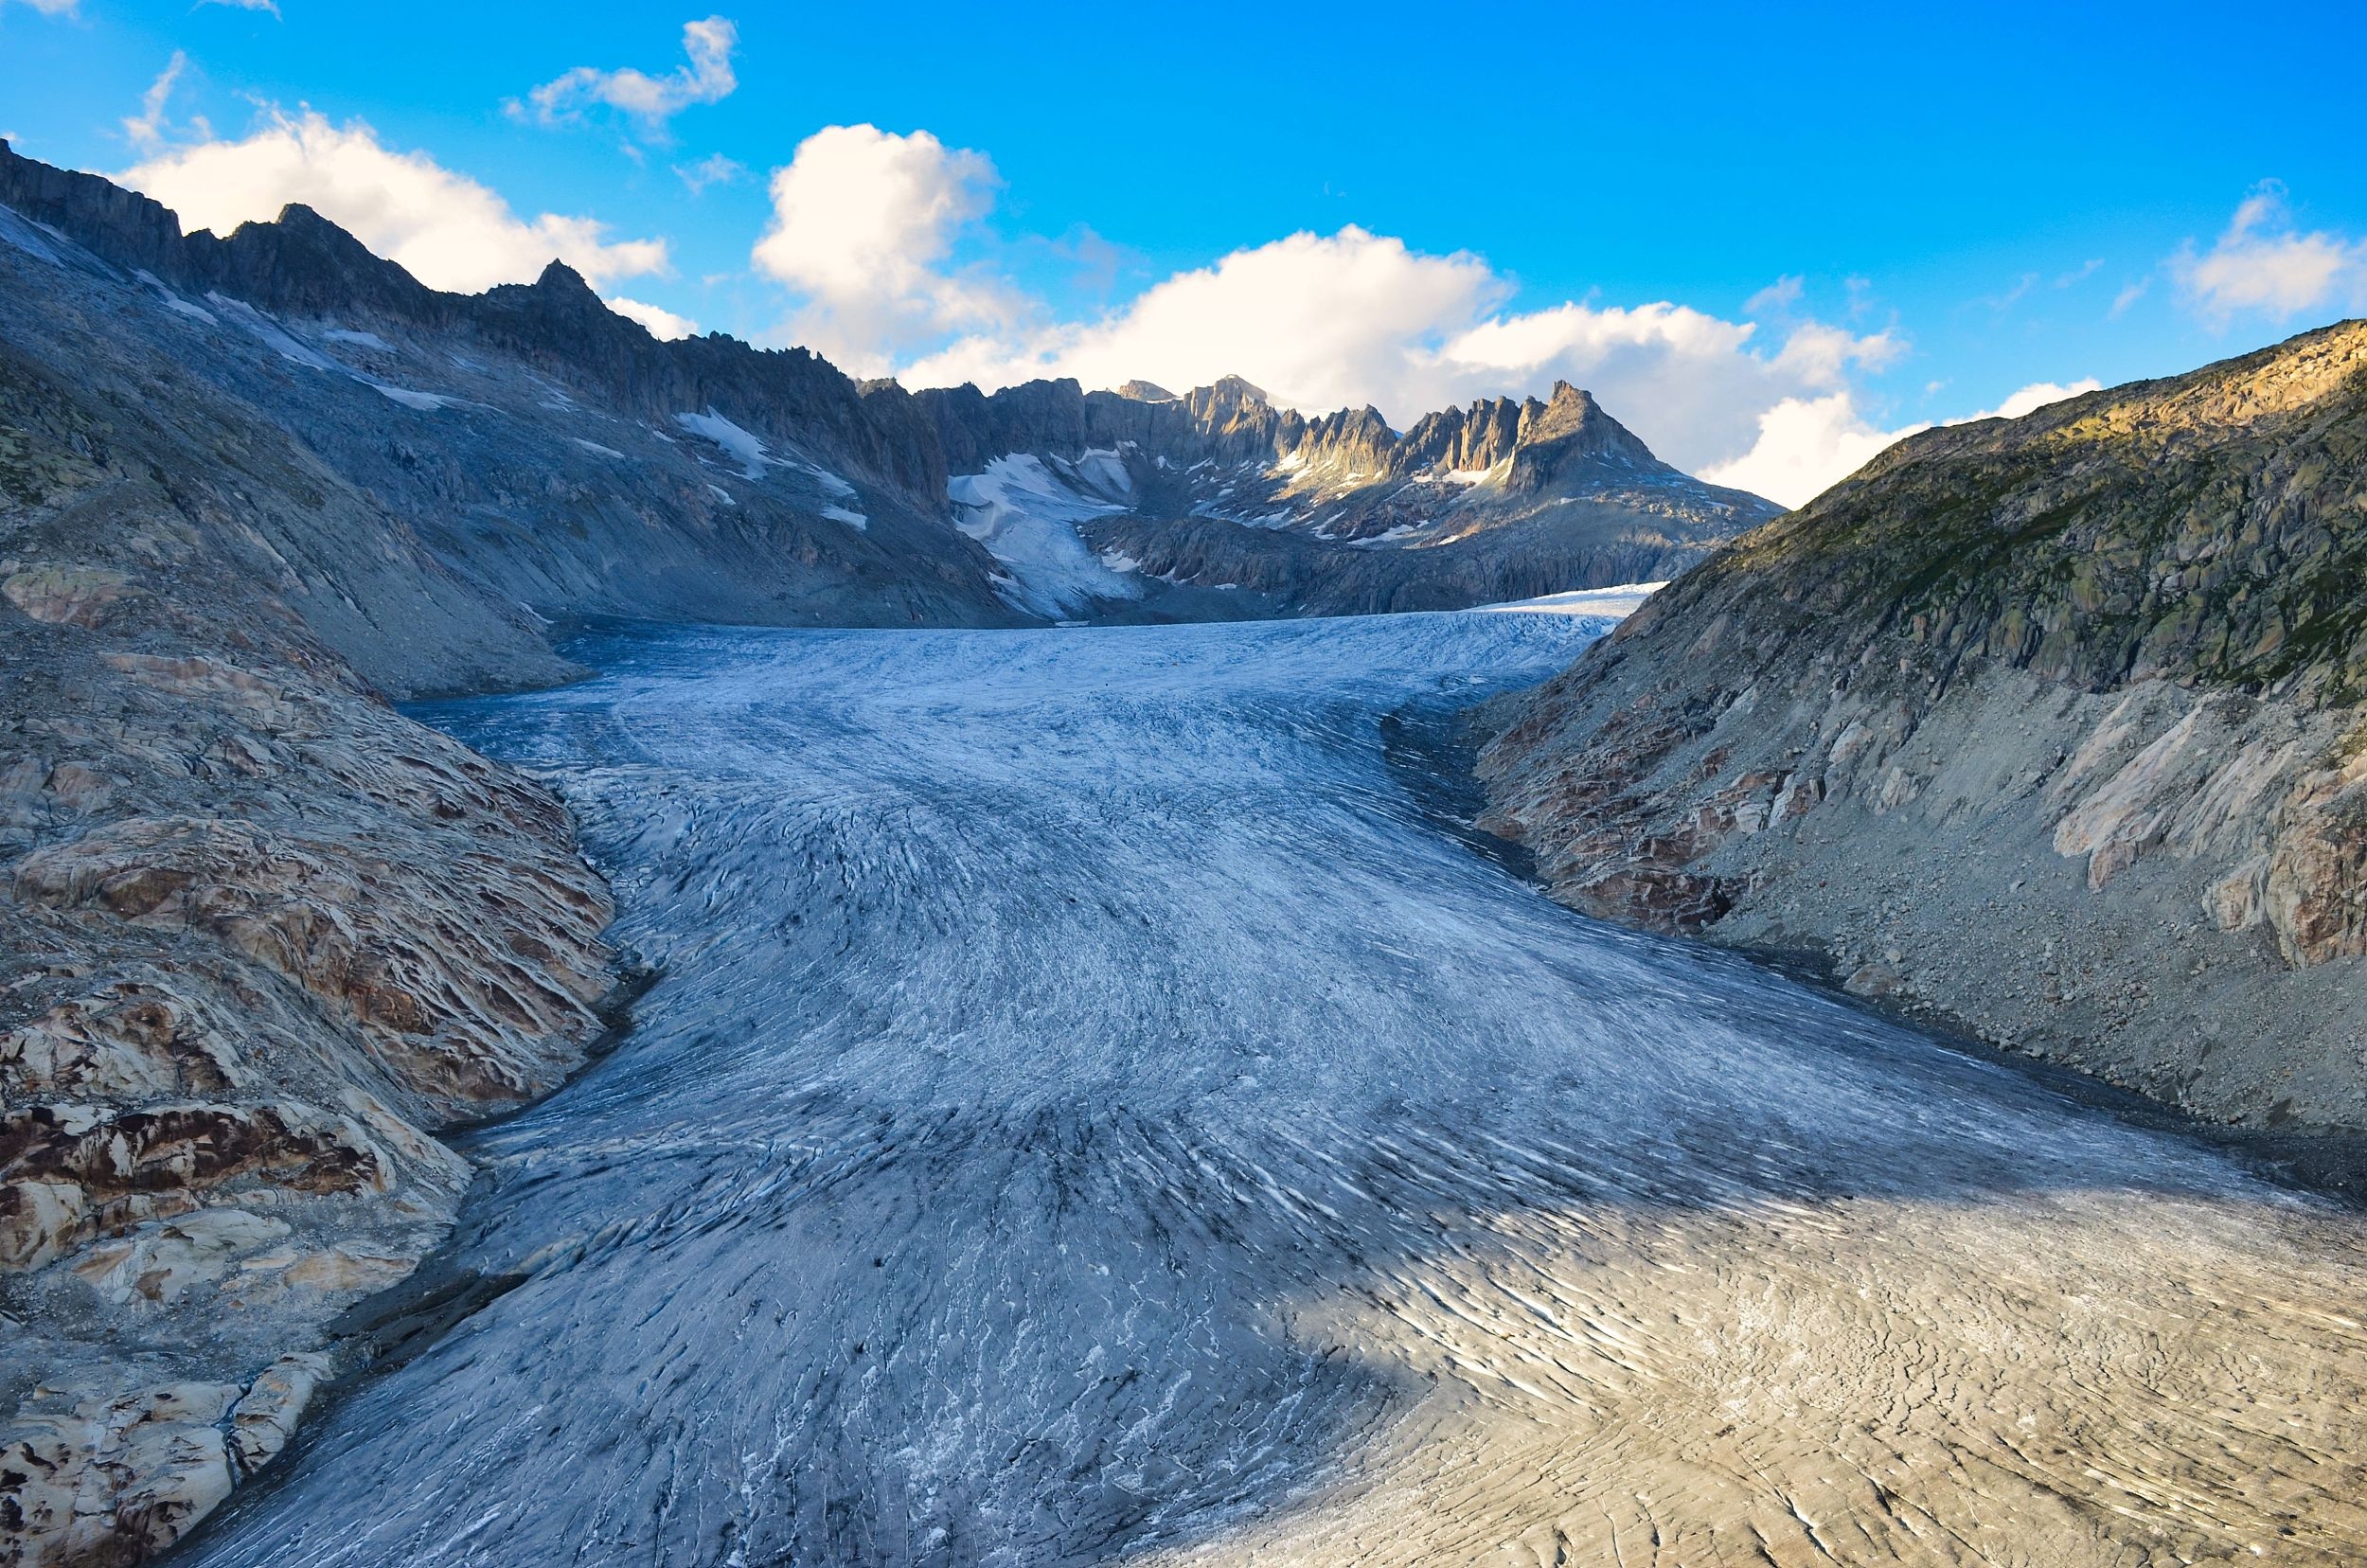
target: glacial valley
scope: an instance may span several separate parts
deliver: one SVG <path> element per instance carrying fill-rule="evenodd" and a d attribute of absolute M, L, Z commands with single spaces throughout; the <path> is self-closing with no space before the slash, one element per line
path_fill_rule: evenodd
<path fill-rule="evenodd" d="M 2367 1551 L 2367 1230 L 2357 1216 L 1720 953 L 1583 918 L 1473 847 L 1433 744 L 1449 711 L 1563 666 L 1608 620 L 1519 610 L 1274 624 L 1036 632 L 656 631 L 571 646 L 602 677 L 561 691 L 443 705 L 436 722 L 559 790 L 620 896 L 619 936 L 664 969 L 631 1038 L 566 1089 L 462 1143 L 489 1173 L 445 1267 L 511 1287 L 447 1335 L 339 1402 L 275 1479 L 242 1492 L 190 1544 L 202 1565 L 689 1563 L 2167 1563 L 2345 1560 Z"/>

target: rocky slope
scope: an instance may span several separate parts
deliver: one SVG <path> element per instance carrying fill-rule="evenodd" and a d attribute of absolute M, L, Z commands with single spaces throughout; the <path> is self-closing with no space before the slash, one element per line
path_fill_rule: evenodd
<path fill-rule="evenodd" d="M 447 1232 L 471 1172 L 440 1134 L 549 1089 L 605 1025 L 615 965 L 599 938 L 611 909 L 551 794 L 395 713 L 388 699 L 566 680 L 548 628 L 597 615 L 777 623 L 1007 625 L 1048 616 L 1278 614 L 1468 602 L 1657 575 L 1769 509 L 1668 471 L 1580 392 L 1435 416 L 1400 437 L 1370 411 L 1308 421 L 1234 382 L 1181 399 L 1041 383 L 991 397 L 859 385 L 805 351 L 761 352 L 723 337 L 663 344 L 608 311 L 566 267 L 473 297 L 432 292 L 304 207 L 217 239 L 101 179 L 22 160 L 0 142 L 0 1564 L 135 1561 L 172 1542 L 280 1449 L 319 1381 L 347 1367 L 338 1314 L 405 1277 Z"/>
<path fill-rule="evenodd" d="M 1482 758 L 1496 827 L 1531 844 L 1557 897 L 1592 914 L 1740 945 L 1821 951 L 1852 991 L 1924 1011 L 2217 1119 L 2290 1131 L 2367 1126 L 2367 325 L 2353 321 L 2187 375 L 2091 394 L 2023 418 L 1934 430 L 1902 443 L 1810 506 L 1742 538 L 1677 582 L 1566 672 L 1522 702 Z"/>
<path fill-rule="evenodd" d="M 1558 383 L 1550 401 L 1493 399 L 1427 416 L 1400 435 L 1371 407 L 1308 419 L 1234 377 L 1179 397 L 1137 382 L 1118 392 L 1083 392 L 1075 382 L 1040 382 L 986 396 L 971 387 L 917 394 L 943 446 L 956 519 L 1004 562 L 1009 600 L 1043 615 L 1226 613 L 1211 589 L 1238 595 L 1231 613 L 1339 614 L 1448 608 L 1667 577 L 1699 560 L 1710 546 L 1775 515 L 1776 507 L 1753 495 L 1703 484 L 1664 464 L 1583 391 Z"/>
<path fill-rule="evenodd" d="M 432 292 L 302 206 L 223 238 L 182 234 L 169 210 L 99 179 L 17 158 L 0 143 L 0 343 L 83 392 L 142 402 L 254 520 L 292 601 L 327 640 L 397 692 L 545 676 L 558 668 L 543 646 L 538 617 L 593 615 L 841 624 L 993 624 L 1016 619 L 990 588 L 995 563 L 947 517 L 942 459 L 907 401 L 866 398 L 841 373 L 805 351 L 761 352 L 723 337 L 662 344 L 608 310 L 573 272 L 555 262 L 537 282 L 467 297 Z M 231 427 L 268 427 L 252 460 Z M 373 561 L 387 536 L 409 547 L 403 559 Z M 332 576 L 352 600 L 316 592 Z"/>
<path fill-rule="evenodd" d="M 1494 399 L 1428 416 L 1400 435 L 1371 408 L 1307 419 L 1235 378 L 1178 398 L 1145 383 L 1088 394 L 1072 382 L 909 393 L 892 382 L 858 384 L 806 350 L 760 351 L 722 335 L 663 343 L 606 308 L 576 274 L 555 262 L 536 283 L 465 296 L 431 291 L 305 206 L 229 235 L 184 234 L 167 208 L 100 179 L 25 159 L 0 146 L 0 335 L 50 365 L 84 361 L 205 419 L 205 404 L 233 400 L 294 436 L 311 468 L 296 500 L 354 514 L 336 533 L 393 527 L 413 531 L 451 579 L 437 610 L 464 654 L 407 673 L 414 685 L 467 684 L 472 667 L 513 676 L 533 666 L 534 616 L 619 615 L 823 624 L 1006 624 L 1039 619 L 1317 614 L 1450 606 L 1666 576 L 1776 509 L 1760 498 L 1700 483 L 1661 463 L 1585 393 L 1564 386 L 1548 401 Z M 365 593 L 349 620 L 385 608 Z M 395 641 L 350 626 L 390 657 Z"/>
<path fill-rule="evenodd" d="M 405 1275 L 445 1232 L 471 1174 L 437 1131 L 519 1103 L 556 1083 L 599 1029 L 612 981 L 606 891 L 576 852 L 565 811 L 541 787 L 396 714 L 380 692 L 563 675 L 532 616 L 473 577 L 386 496 L 346 479 L 269 412 L 317 396 L 323 441 L 347 393 L 400 407 L 350 376 L 286 363 L 269 341 L 184 316 L 68 240 L 0 216 L 0 1563 L 133 1562 L 169 1543 L 277 1452 L 336 1356 L 323 1353 L 336 1313 Z M 187 354 L 151 351 L 177 318 L 206 335 Z"/>

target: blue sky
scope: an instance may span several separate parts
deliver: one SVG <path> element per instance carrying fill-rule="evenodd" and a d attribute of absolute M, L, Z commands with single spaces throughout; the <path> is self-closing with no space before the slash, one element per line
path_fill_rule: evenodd
<path fill-rule="evenodd" d="M 225 223 L 304 198 L 444 287 L 529 275 L 556 250 L 665 330 L 692 323 L 770 344 L 808 340 L 858 372 L 991 382 L 1040 371 L 1189 381 L 1230 367 L 1303 404 L 1371 400 L 1400 423 L 1439 401 L 1579 380 L 1675 460 L 1794 500 L 1904 427 L 1998 408 L 2023 388 L 2166 374 L 2367 308 L 2367 96 L 2325 87 L 2326 67 L 2367 45 L 2363 8 L 1692 9 L 1187 7 L 903 5 L 883 24 L 866 8 L 481 5 L 0 0 L 0 127 L 27 156 L 137 178 L 174 206 Z"/>

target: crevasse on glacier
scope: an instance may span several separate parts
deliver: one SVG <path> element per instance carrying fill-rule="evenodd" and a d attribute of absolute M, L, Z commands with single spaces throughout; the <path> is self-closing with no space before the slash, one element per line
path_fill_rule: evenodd
<path fill-rule="evenodd" d="M 2336 1308 L 2363 1283 L 2357 1223 L 2164 1133 L 2144 1131 L 1730 958 L 1580 920 L 1466 845 L 1405 742 L 1446 710 L 1555 671 L 1607 623 L 1564 615 L 1465 615 L 1066 633 L 690 632 L 609 637 L 576 651 L 609 673 L 587 686 L 438 710 L 472 743 L 547 771 L 578 809 L 628 912 L 622 935 L 667 967 L 627 1044 L 550 1101 L 474 1140 L 491 1178 L 454 1263 L 525 1282 L 339 1405 L 278 1481 L 242 1493 L 195 1548 L 207 1564 L 905 1563 L 1969 1560 L 1970 1544 L 2033 1564 L 2237 1551 L 2287 1529 L 2338 1556 L 2360 1543 L 2367 1337 Z"/>

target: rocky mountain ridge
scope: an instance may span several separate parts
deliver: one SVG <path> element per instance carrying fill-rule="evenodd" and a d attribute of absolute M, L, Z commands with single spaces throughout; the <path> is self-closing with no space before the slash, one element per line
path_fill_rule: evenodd
<path fill-rule="evenodd" d="M 1517 708 L 1483 757 L 1496 827 L 1531 844 L 1558 898 L 1593 914 L 1744 946 L 1816 951 L 1853 991 L 1912 1007 L 2216 1118 L 2259 1127 L 2367 1129 L 2367 325 L 2351 321 L 2183 376 L 2088 394 L 2022 418 L 1940 429 L 1904 441 L 1809 506 L 1734 542 Z"/>
<path fill-rule="evenodd" d="M 278 1453 L 317 1386 L 365 1359 L 369 1338 L 332 1328 L 401 1283 L 447 1233 L 472 1175 L 448 1133 L 557 1084 L 614 1018 L 620 966 L 602 941 L 610 899 L 549 792 L 394 712 L 387 699 L 568 680 L 553 623 L 605 615 L 770 623 L 1014 625 L 1053 615 L 1010 539 L 1041 536 L 1064 567 L 1111 587 L 1087 613 L 1163 617 L 1469 602 L 1628 576 L 1666 556 L 1668 526 L 1614 507 L 1623 557 L 1551 517 L 1521 525 L 1568 543 L 1514 572 L 1514 528 L 1476 547 L 1399 548 L 1378 510 L 1433 483 L 1415 464 L 1490 459 L 1519 507 L 1565 500 L 1575 468 L 1683 489 L 1578 394 L 1441 417 L 1413 447 L 1368 412 L 1308 421 L 1234 382 L 1172 400 L 1042 383 L 987 398 L 859 385 L 805 351 L 762 352 L 721 337 L 665 344 L 614 314 L 566 267 L 472 297 L 430 291 L 304 207 L 217 239 L 109 182 L 21 159 L 0 142 L 0 1565 L 135 1562 L 167 1548 Z M 1243 590 L 1238 544 L 1148 572 L 1089 530 L 1174 527 L 1299 552 L 1260 587 Z M 1251 497 L 1307 518 L 1233 521 Z M 1724 512 L 1686 523 L 1704 539 L 1733 528 Z"/>
<path fill-rule="evenodd" d="M 934 422 L 951 469 L 956 514 L 1018 579 L 1010 598 L 1055 616 L 1146 597 L 1156 584 L 1244 591 L 1247 600 L 1329 613 L 1445 608 L 1673 576 L 1717 542 L 1774 516 L 1780 508 L 1755 496 L 1705 484 L 1664 464 L 1583 390 L 1558 382 L 1549 401 L 1493 398 L 1425 416 L 1400 435 L 1372 407 L 1312 418 L 1275 405 L 1245 380 L 1232 377 L 1179 396 L 1138 383 L 1120 392 L 1086 392 L 1074 381 L 1040 382 L 986 395 L 971 387 L 914 394 Z"/>
<path fill-rule="evenodd" d="M 428 289 L 306 206 L 228 235 L 185 234 L 168 208 L 101 179 L 24 159 L 0 142 L 0 232 L 25 288 L 27 343 L 62 314 L 104 344 L 258 406 L 341 477 L 406 520 L 504 615 L 635 615 L 789 622 L 988 624 L 1036 618 L 1178 618 L 1444 607 L 1665 576 L 1776 508 L 1670 470 L 1580 391 L 1562 386 L 1550 401 L 1489 400 L 1427 416 L 1401 437 L 1371 408 L 1308 419 L 1235 377 L 1177 398 L 1137 383 L 1132 397 L 1044 381 L 985 395 L 970 387 L 909 393 L 892 382 L 856 383 L 804 349 L 758 350 L 721 335 L 665 342 L 608 310 L 578 275 L 555 261 L 536 282 L 460 296 Z"/>
<path fill-rule="evenodd" d="M 395 695 L 551 678 L 563 671 L 543 634 L 547 619 L 601 615 L 774 622 L 1009 624 L 1018 618 L 991 591 L 993 561 L 945 517 L 929 439 L 881 422 L 894 414 L 813 356 L 715 342 L 662 345 L 605 308 L 575 274 L 555 265 L 536 283 L 467 298 L 430 292 L 310 213 L 183 241 L 169 211 L 100 181 L 0 153 L 0 331 L 28 393 L 27 412 L 138 402 L 145 416 L 124 429 L 162 473 L 262 536 L 254 570 L 283 575 L 295 611 L 370 681 Z"/>
<path fill-rule="evenodd" d="M 807 349 L 759 350 L 722 336 L 662 341 L 609 309 L 573 269 L 555 259 L 533 285 L 500 285 L 477 295 L 433 291 L 305 205 L 291 205 L 274 222 L 244 223 L 224 239 L 203 229 L 184 235 L 178 219 L 163 205 L 94 175 L 26 160 L 0 141 L 0 202 L 128 272 L 146 273 L 182 295 L 222 294 L 257 309 L 310 320 L 350 317 L 433 333 L 458 333 L 597 389 L 624 407 L 663 422 L 680 410 L 720 405 L 765 411 L 826 460 L 923 499 L 942 493 L 944 471 L 934 445 L 899 400 L 866 400 L 854 383 Z"/>

